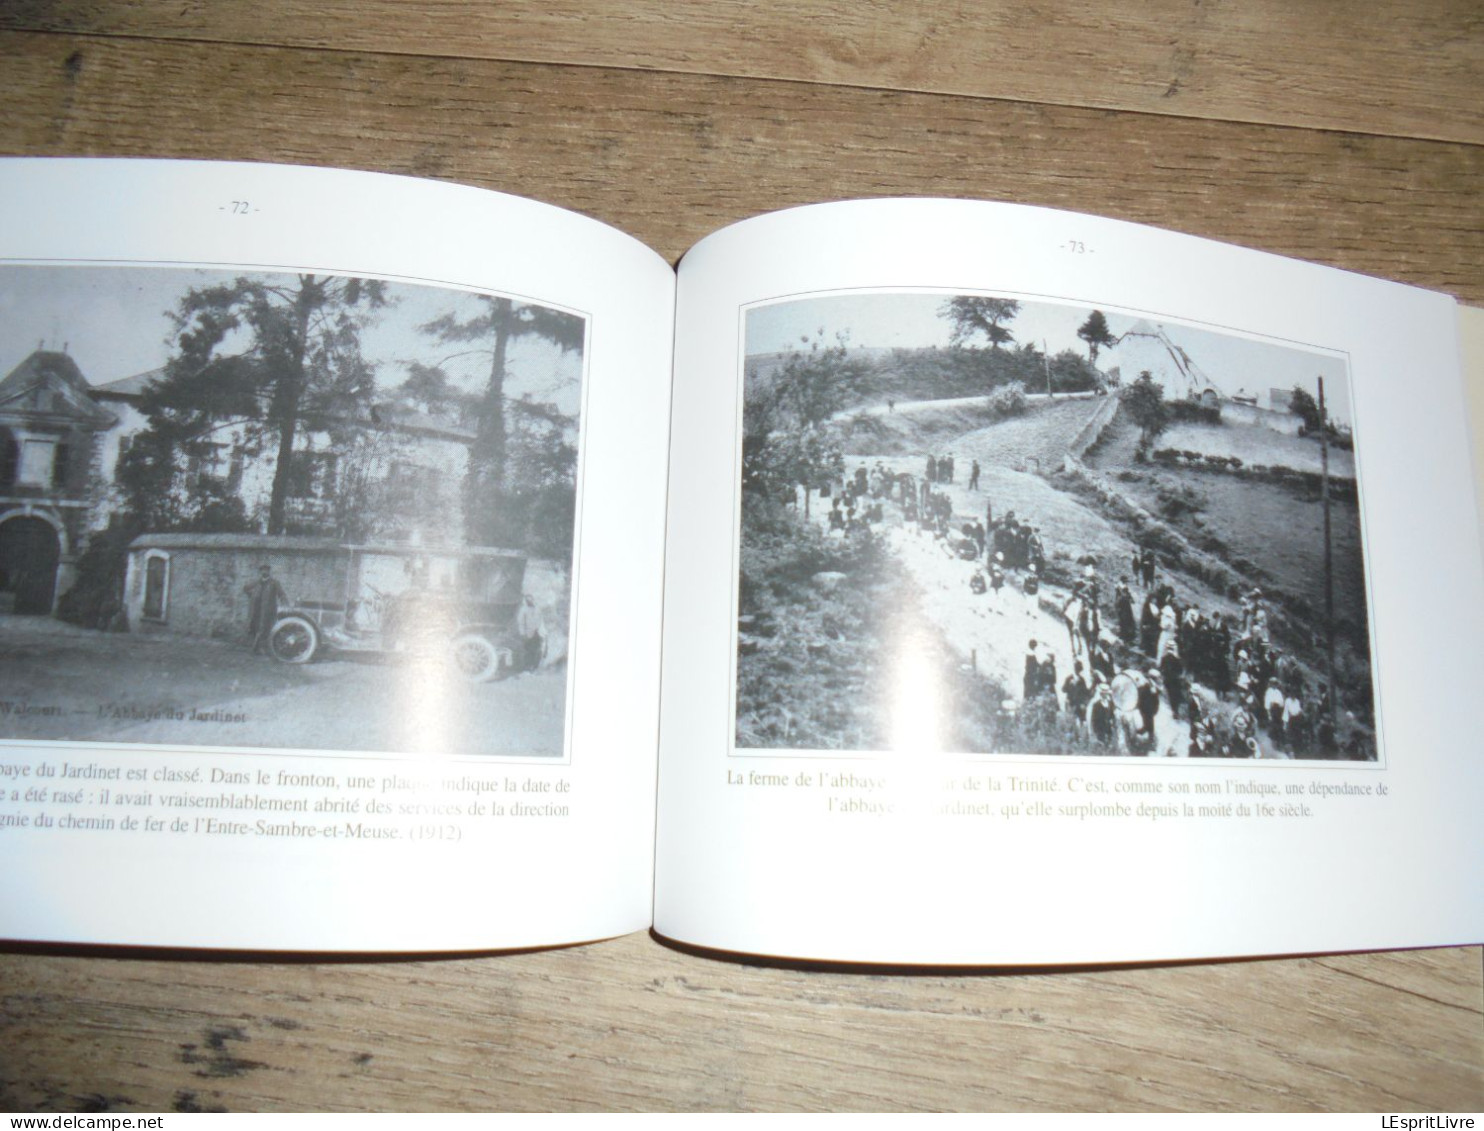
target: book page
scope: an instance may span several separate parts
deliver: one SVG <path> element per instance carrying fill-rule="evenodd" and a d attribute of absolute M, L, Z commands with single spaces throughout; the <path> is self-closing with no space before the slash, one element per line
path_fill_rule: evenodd
<path fill-rule="evenodd" d="M 1114 962 L 1478 942 L 1484 853 L 1474 814 L 1484 777 L 1468 712 L 1483 678 L 1484 595 L 1455 305 L 1448 297 L 1139 226 L 1040 209 L 949 201 L 878 201 L 819 206 L 749 220 L 705 239 L 681 263 L 671 474 L 655 930 L 695 945 L 806 958 L 893 963 L 1017 964 Z"/>
<path fill-rule="evenodd" d="M 674 272 L 652 251 L 601 223 L 535 202 L 446 184 L 333 170 L 206 163 L 16 161 L 0 164 L 0 201 L 10 221 L 0 242 L 0 748 L 0 936 L 53 941 L 273 950 L 448 950 L 570 943 L 649 925 L 663 505 Z"/>

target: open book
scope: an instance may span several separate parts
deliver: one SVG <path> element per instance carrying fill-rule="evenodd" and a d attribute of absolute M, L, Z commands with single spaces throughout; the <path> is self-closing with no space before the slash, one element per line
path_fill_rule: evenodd
<path fill-rule="evenodd" d="M 934 964 L 1090 963 L 1472 943 L 1484 939 L 1484 749 L 1475 717 L 1484 675 L 1484 590 L 1457 305 L 1446 296 L 1140 226 L 1031 207 L 943 200 L 846 202 L 760 216 L 708 236 L 675 269 L 622 232 L 545 204 L 457 186 L 344 171 L 230 164 L 15 160 L 0 166 L 0 936 L 13 939 L 295 951 L 432 951 L 560 945 L 646 929 L 705 948 L 823 960 Z"/>

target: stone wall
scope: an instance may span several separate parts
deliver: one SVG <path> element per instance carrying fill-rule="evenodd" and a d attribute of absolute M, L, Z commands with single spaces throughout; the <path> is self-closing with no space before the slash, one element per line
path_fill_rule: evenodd
<path fill-rule="evenodd" d="M 141 539 L 130 551 L 125 587 L 125 605 L 131 629 L 150 632 L 164 631 L 225 639 L 247 637 L 249 601 L 244 588 L 257 579 L 261 564 L 268 563 L 290 601 L 344 599 L 345 558 L 320 548 L 289 549 L 279 546 L 258 547 L 210 544 L 208 535 L 197 545 L 185 544 L 187 535 L 153 544 Z M 160 556 L 166 560 L 168 572 L 167 602 L 163 620 L 145 616 L 147 561 Z"/>

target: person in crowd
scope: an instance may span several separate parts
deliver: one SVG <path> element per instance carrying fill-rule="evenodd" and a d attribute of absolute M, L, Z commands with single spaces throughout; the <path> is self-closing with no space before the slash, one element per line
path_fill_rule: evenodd
<path fill-rule="evenodd" d="M 1086 711 L 1087 731 L 1096 748 L 1108 753 L 1116 751 L 1118 713 L 1109 683 L 1101 682 L 1095 689 Z"/>
<path fill-rule="evenodd" d="M 1187 752 L 1187 756 L 1192 758 L 1201 757 L 1219 757 L 1217 746 L 1208 726 L 1202 721 L 1191 726 L 1189 746 Z"/>
<path fill-rule="evenodd" d="M 1183 664 L 1178 649 L 1163 652 L 1160 658 L 1159 672 L 1172 717 L 1179 720 L 1186 698 L 1186 690 Z"/>
<path fill-rule="evenodd" d="M 1038 595 L 1040 591 L 1041 581 L 1037 567 L 1033 564 L 1028 567 L 1022 582 L 1022 589 L 1031 610 L 1033 613 L 1038 603 Z"/>
<path fill-rule="evenodd" d="M 1256 720 L 1251 699 L 1249 697 L 1234 710 L 1230 722 L 1230 729 L 1221 752 L 1223 757 L 1240 758 L 1251 758 L 1259 756 L 1260 751 L 1256 739 Z"/>
<path fill-rule="evenodd" d="M 1037 694 L 1048 698 L 1054 707 L 1057 702 L 1057 669 L 1055 656 L 1048 645 L 1043 645 L 1041 650 L 1040 667 L 1040 681 Z"/>
<path fill-rule="evenodd" d="M 1034 638 L 1029 640 L 1023 663 L 1022 699 L 1028 703 L 1038 696 L 1042 683 L 1041 660 L 1037 642 Z"/>
<path fill-rule="evenodd" d="M 1231 688 L 1231 668 L 1230 661 L 1232 642 L 1229 624 L 1219 611 L 1210 617 L 1207 628 L 1209 639 L 1208 651 L 1209 659 L 1209 680 L 1212 687 L 1220 696 L 1226 696 Z"/>
<path fill-rule="evenodd" d="M 973 460 L 971 464 L 971 469 L 969 483 L 968 485 L 970 490 L 979 490 L 981 469 L 978 460 Z"/>
<path fill-rule="evenodd" d="M 1152 743 L 1155 739 L 1155 721 L 1160 703 L 1159 685 L 1162 677 L 1157 669 L 1151 667 L 1148 671 L 1135 674 L 1137 693 L 1135 706 L 1140 722 L 1138 733 Z"/>
<path fill-rule="evenodd" d="M 1283 728 L 1288 750 L 1296 759 L 1309 756 L 1308 724 L 1299 687 L 1295 684 L 1284 692 L 1283 719 Z"/>
<path fill-rule="evenodd" d="M 1314 752 L 1314 756 L 1327 759 L 1334 758 L 1337 752 L 1336 730 L 1329 689 L 1325 687 L 1320 693 L 1315 712 L 1314 729 L 1317 748 Z"/>
<path fill-rule="evenodd" d="M 1161 608 L 1157 592 L 1149 592 L 1142 605 L 1140 617 L 1140 648 L 1147 655 L 1152 656 L 1156 655 L 1160 629 Z"/>
<path fill-rule="evenodd" d="M 1270 634 L 1267 609 L 1260 604 L 1254 609 L 1252 628 L 1250 634 L 1253 640 L 1265 646 L 1270 643 Z"/>
<path fill-rule="evenodd" d="M 1114 601 L 1119 637 L 1128 647 L 1136 646 L 1138 639 L 1138 628 L 1131 591 L 1128 584 L 1128 579 L 1125 575 L 1115 587 Z"/>
<path fill-rule="evenodd" d="M 1093 698 L 1093 692 L 1087 681 L 1083 664 L 1079 661 L 1074 661 L 1074 668 L 1062 685 L 1062 697 L 1067 711 L 1074 723 L 1078 732 L 1082 732 L 1088 707 Z"/>
<path fill-rule="evenodd" d="M 1160 627 L 1156 650 L 1157 657 L 1172 651 L 1178 651 L 1178 634 L 1179 616 L 1175 601 L 1171 599 L 1162 604 L 1160 611 Z"/>
<path fill-rule="evenodd" d="M 1102 680 L 1111 683 L 1116 672 L 1116 665 L 1112 650 L 1106 642 L 1098 641 L 1092 646 L 1089 664 L 1095 680 Z"/>
<path fill-rule="evenodd" d="M 1263 715 L 1262 721 L 1270 737 L 1276 745 L 1281 746 L 1285 744 L 1283 720 L 1284 694 L 1277 680 L 1271 680 L 1264 686 L 1262 699 Z"/>

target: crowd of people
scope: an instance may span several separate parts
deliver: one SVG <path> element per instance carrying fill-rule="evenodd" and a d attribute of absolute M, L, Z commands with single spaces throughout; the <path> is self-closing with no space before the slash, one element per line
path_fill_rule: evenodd
<path fill-rule="evenodd" d="M 1070 588 L 1047 585 L 1046 547 L 1040 528 L 1009 510 L 997 517 L 988 498 L 982 514 L 957 515 L 946 485 L 954 483 L 954 456 L 927 456 L 923 477 L 863 463 L 833 491 L 829 528 L 847 532 L 883 522 L 885 503 L 895 503 L 903 523 L 936 540 L 947 555 L 969 563 L 967 586 L 974 597 L 1002 605 L 1012 593 L 1031 611 L 1038 605 L 1057 608 L 1067 628 L 1074 668 L 1058 681 L 1056 658 L 1044 641 L 1031 640 L 1025 658 L 1018 715 L 1021 729 L 1037 737 L 1107 754 L 1181 754 L 1192 757 L 1336 757 L 1334 714 L 1327 690 L 1313 688 L 1298 660 L 1273 644 L 1265 595 L 1256 587 L 1243 595 L 1237 615 L 1209 612 L 1180 597 L 1162 576 L 1154 547 L 1135 547 L 1128 568 L 1107 595 L 1095 556 L 1078 556 Z M 1154 724 L 1162 703 L 1180 727 L 1160 738 Z M 972 460 L 967 489 L 979 490 L 980 466 Z M 1345 756 L 1353 755 L 1361 737 L 1352 732 Z"/>

